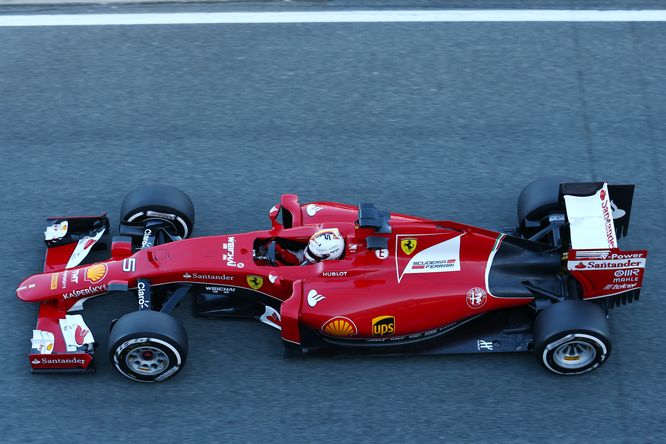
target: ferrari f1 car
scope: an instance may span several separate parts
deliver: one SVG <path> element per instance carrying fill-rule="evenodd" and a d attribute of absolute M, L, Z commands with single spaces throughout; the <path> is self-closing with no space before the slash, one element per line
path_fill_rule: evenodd
<path fill-rule="evenodd" d="M 111 323 L 108 351 L 110 359 L 121 374 L 139 382 L 163 381 L 181 371 L 187 358 L 188 340 L 183 327 L 170 313 L 189 294 L 195 316 L 221 318 L 252 317 L 279 330 L 288 355 L 325 351 L 434 354 L 467 353 L 533 352 L 544 368 L 561 375 L 583 374 L 604 364 L 612 350 L 607 316 L 611 308 L 638 300 L 648 252 L 619 250 L 616 240 L 627 234 L 634 186 L 574 182 L 546 176 L 529 184 L 518 197 L 518 226 L 510 230 L 494 231 L 445 220 L 433 220 L 382 211 L 371 204 L 350 205 L 328 202 L 300 203 L 295 195 L 286 194 L 269 212 L 270 230 L 190 239 L 194 226 L 194 207 L 189 197 L 179 189 L 163 185 L 148 185 L 131 192 L 122 203 L 119 235 L 108 241 L 109 223 L 106 214 L 90 217 L 49 217 L 45 233 L 46 257 L 43 272 L 25 279 L 16 290 L 19 300 L 39 303 L 38 321 L 33 333 L 29 362 L 33 371 L 94 371 L 96 342 L 80 313 L 84 302 L 94 296 L 135 293 L 138 309 Z M 314 232 L 333 228 L 344 239 L 344 253 L 339 259 L 290 266 L 280 261 L 278 251 L 302 249 Z"/>

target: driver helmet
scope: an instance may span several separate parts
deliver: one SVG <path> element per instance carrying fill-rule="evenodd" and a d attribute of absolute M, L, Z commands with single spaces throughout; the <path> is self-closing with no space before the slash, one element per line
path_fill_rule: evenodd
<path fill-rule="evenodd" d="M 312 235 L 304 252 L 304 255 L 307 260 L 312 263 L 324 260 L 333 259 L 339 259 L 344 252 L 345 244 L 344 239 L 337 228 L 333 228 L 331 229 L 323 229 L 318 231 Z"/>

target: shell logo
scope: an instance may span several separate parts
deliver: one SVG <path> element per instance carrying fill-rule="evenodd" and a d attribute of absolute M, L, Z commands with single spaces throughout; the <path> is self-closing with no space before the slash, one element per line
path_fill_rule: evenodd
<path fill-rule="evenodd" d="M 357 329 L 354 323 L 350 319 L 343 317 L 336 317 L 331 319 L 324 323 L 321 329 L 325 333 L 331 336 L 338 336 L 340 337 L 353 336 L 357 334 Z"/>
<path fill-rule="evenodd" d="M 108 270 L 106 264 L 101 263 L 90 266 L 86 269 L 85 274 L 85 279 L 93 284 L 98 282 L 103 279 L 106 275 Z"/>

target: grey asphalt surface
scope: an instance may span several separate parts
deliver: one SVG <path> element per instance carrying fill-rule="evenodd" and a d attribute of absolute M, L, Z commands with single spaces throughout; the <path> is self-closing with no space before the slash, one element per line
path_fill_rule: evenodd
<path fill-rule="evenodd" d="M 665 360 L 663 330 L 665 314 L 664 179 L 666 132 L 666 23 L 410 24 L 219 25 L 0 29 L 0 171 L 4 192 L 0 194 L 3 239 L 0 259 L 2 375 L 0 379 L 0 431 L 3 442 L 317 442 L 598 442 L 602 443 L 663 442 Z M 188 302 L 175 311 L 190 335 L 190 353 L 185 370 L 167 384 L 141 385 L 122 378 L 110 366 L 105 353 L 109 321 L 135 307 L 131 296 L 104 297 L 88 302 L 84 316 L 100 344 L 96 375 L 30 375 L 27 354 L 38 307 L 16 300 L 14 290 L 22 278 L 40 271 L 44 252 L 41 236 L 47 215 L 110 213 L 115 225 L 123 194 L 142 183 L 157 181 L 175 185 L 189 192 L 197 209 L 196 236 L 268 227 L 267 212 L 283 192 L 298 193 L 303 200 L 373 201 L 381 208 L 435 218 L 448 218 L 491 228 L 515 224 L 515 200 L 523 185 L 543 173 L 637 184 L 630 235 L 621 246 L 651 250 L 641 300 L 611 313 L 615 348 L 608 364 L 583 377 L 557 377 L 540 368 L 532 354 L 387 358 L 311 358 L 284 361 L 278 332 L 256 322 L 203 321 L 191 317 Z"/>

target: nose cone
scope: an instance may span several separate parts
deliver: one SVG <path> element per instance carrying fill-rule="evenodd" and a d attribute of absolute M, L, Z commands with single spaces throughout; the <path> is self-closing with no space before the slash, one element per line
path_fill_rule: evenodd
<path fill-rule="evenodd" d="M 20 300 L 27 301 L 31 301 L 30 295 L 35 292 L 37 286 L 34 281 L 33 277 L 29 277 L 20 283 L 16 291 L 17 296 Z"/>
<path fill-rule="evenodd" d="M 58 276 L 57 272 L 52 274 L 43 274 L 31 276 L 20 283 L 16 291 L 18 298 L 23 301 L 30 302 L 39 301 L 52 296 L 53 290 L 57 289 L 58 281 Z"/>

